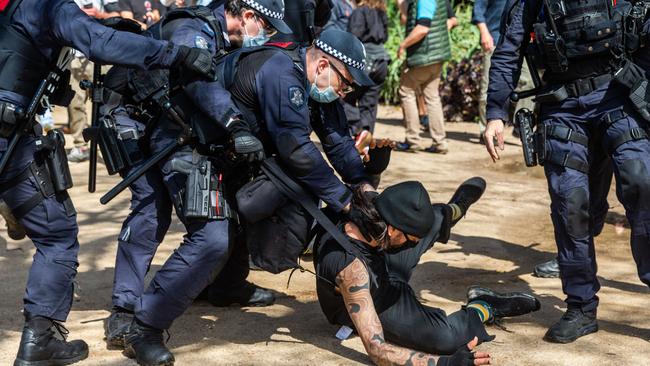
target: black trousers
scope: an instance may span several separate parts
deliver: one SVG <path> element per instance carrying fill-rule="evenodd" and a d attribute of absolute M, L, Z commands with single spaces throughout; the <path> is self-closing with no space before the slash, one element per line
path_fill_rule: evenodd
<path fill-rule="evenodd" d="M 371 87 L 360 88 L 347 95 L 344 99 L 344 108 L 347 119 L 353 134 L 356 134 L 365 129 L 374 132 L 374 128 L 377 115 L 377 108 L 379 101 L 379 95 L 388 72 L 388 60 L 375 60 L 368 76 L 377 84 Z"/>
<path fill-rule="evenodd" d="M 403 247 L 393 251 L 386 252 L 385 256 L 391 282 L 400 290 L 400 295 L 397 301 L 379 314 L 383 329 L 385 338 L 388 342 L 415 350 L 440 355 L 448 355 L 463 347 L 476 336 L 480 343 L 494 339 L 493 336 L 488 335 L 476 311 L 472 309 L 462 309 L 447 316 L 443 310 L 421 304 L 408 283 L 415 268 L 423 254 L 432 247 L 434 242 L 440 238 L 436 237 L 431 243 L 421 242 L 414 246 Z M 439 233 L 445 232 L 442 205 L 436 205 L 436 225 L 439 229 Z"/>

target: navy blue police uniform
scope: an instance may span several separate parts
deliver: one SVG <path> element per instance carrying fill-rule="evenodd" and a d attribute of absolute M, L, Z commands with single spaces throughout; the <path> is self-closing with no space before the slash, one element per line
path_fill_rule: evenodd
<path fill-rule="evenodd" d="M 170 96 L 175 109 L 192 128 L 191 143 L 177 150 L 129 186 L 132 193 L 131 211 L 124 223 L 118 241 L 113 299 L 113 304 L 120 310 L 113 313 L 115 330 L 109 321 L 107 336 L 109 343 L 127 347 L 127 352 L 143 364 L 173 360 L 173 355 L 165 348 L 161 336 L 153 346 L 146 339 L 146 334 L 153 333 L 157 336 L 187 309 L 206 286 L 217 278 L 222 291 L 247 285 L 248 255 L 245 246 L 237 245 L 232 235 L 236 229 L 235 216 L 229 208 L 231 179 L 236 179 L 236 173 L 223 150 L 234 139 L 237 154 L 237 136 L 248 133 L 248 125 L 241 120 L 241 114 L 231 100 L 230 95 L 217 81 L 209 80 L 171 81 L 180 88 Z M 190 8 L 191 15 L 186 8 L 168 13 L 159 24 L 160 28 L 154 25 L 148 32 L 153 34 L 160 31 L 160 35 L 174 43 L 207 49 L 214 57 L 221 56 L 230 46 L 225 32 L 227 28 L 223 2 L 215 1 L 207 7 Z M 209 187 L 217 189 L 210 193 L 218 202 L 209 217 L 198 217 L 190 213 L 188 199 L 192 173 L 186 167 L 194 167 L 199 160 L 204 164 L 209 161 L 211 168 Z M 170 256 L 145 289 L 144 279 L 152 259 L 170 224 L 172 206 L 187 230 L 182 245 Z M 154 126 L 145 141 L 152 156 L 174 143 L 185 130 L 163 112 L 147 125 Z M 258 11 L 267 22 L 281 31 L 288 31 L 282 20 L 281 2 L 273 0 L 265 3 L 243 0 L 242 4 Z M 136 131 L 133 135 L 142 136 L 146 126 L 132 117 L 126 102 L 112 112 L 119 132 Z M 119 317 L 129 317 L 128 312 L 133 312 L 137 326 L 127 331 Z M 141 77 L 154 76 L 144 72 Z"/>
<path fill-rule="evenodd" d="M 631 247 L 641 281 L 650 286 L 650 142 L 645 131 L 650 121 L 645 120 L 631 101 L 629 88 L 617 80 L 618 60 L 626 59 L 646 71 L 650 65 L 650 48 L 642 46 L 650 28 L 645 9 L 635 8 L 643 15 L 637 19 L 635 35 L 621 25 L 631 23 L 631 4 L 625 1 L 590 1 L 584 2 L 548 1 L 548 7 L 541 1 L 513 1 L 508 4 L 502 25 L 502 36 L 492 57 L 487 106 L 487 120 L 507 120 L 510 95 L 516 86 L 525 50 L 537 68 L 544 69 L 543 86 L 535 99 L 539 105 L 538 131 L 543 131 L 543 146 L 538 152 L 543 163 L 551 197 L 551 215 L 555 233 L 562 284 L 569 310 L 563 319 L 549 330 L 545 339 L 556 342 L 570 342 L 583 335 L 597 330 L 596 315 L 599 285 L 593 238 L 602 230 L 608 208 L 607 197 L 613 171 L 616 176 L 617 199 L 624 205 L 631 228 Z M 554 52 L 558 33 L 565 51 Z M 583 29 L 576 29 L 576 24 L 589 24 Z M 640 79 L 647 79 L 647 73 L 640 72 Z M 589 13 L 590 21 L 583 19 Z"/>
<path fill-rule="evenodd" d="M 83 13 L 73 0 L 15 0 L 0 2 L 0 63 L 4 65 L 0 71 L 0 105 L 3 109 L 3 119 L 7 117 L 8 108 L 27 108 L 40 82 L 52 68 L 64 47 L 74 47 L 93 61 L 106 64 L 113 63 L 141 69 L 168 68 L 183 63 L 188 51 L 165 41 L 159 41 L 113 30 L 100 24 Z M 65 190 L 54 193 L 48 186 L 47 172 L 36 166 L 41 130 L 37 125 L 32 133 L 25 134 L 20 138 L 0 179 L 0 193 L 26 230 L 37 249 L 29 275 L 24 300 L 25 316 L 29 320 L 38 316 L 36 330 L 26 326 L 16 362 L 43 361 L 53 357 L 49 348 L 37 355 L 30 351 L 29 338 L 49 327 L 52 321 L 65 321 L 72 305 L 73 283 L 78 264 L 77 258 L 78 250 L 76 214 Z M 78 343 L 71 355 L 58 355 L 71 360 L 87 355 L 87 345 Z M 0 137 L 0 155 L 6 152 L 12 133 Z"/>

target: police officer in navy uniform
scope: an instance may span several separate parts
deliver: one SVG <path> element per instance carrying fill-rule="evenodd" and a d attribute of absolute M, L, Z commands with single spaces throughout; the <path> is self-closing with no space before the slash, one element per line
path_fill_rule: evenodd
<path fill-rule="evenodd" d="M 116 31 L 103 26 L 82 12 L 73 0 L 2 0 L 0 4 L 0 83 L 0 112 L 3 134 L 0 138 L 0 154 L 7 153 L 8 142 L 16 132 L 9 127 L 22 117 L 11 112 L 28 106 L 41 82 L 56 64 L 63 47 L 68 46 L 76 48 L 93 61 L 103 63 L 115 63 L 142 69 L 177 67 L 208 74 L 211 68 L 209 55 L 206 51 Z M 52 193 L 50 179 L 38 157 L 37 146 L 40 142 L 41 132 L 37 125 L 33 132 L 22 136 L 10 157 L 9 163 L 0 177 L 0 194 L 24 227 L 37 249 L 29 275 L 24 300 L 25 324 L 15 365 L 27 365 L 44 364 L 53 365 L 74 363 L 88 356 L 88 345 L 81 340 L 69 341 L 55 337 L 55 332 L 65 336 L 67 332 L 60 322 L 65 321 L 70 310 L 73 294 L 73 281 L 76 274 L 78 248 L 76 215 L 66 191 Z"/>
<path fill-rule="evenodd" d="M 650 25 L 644 2 L 613 1 L 511 0 L 506 8 L 501 38 L 492 57 L 487 106 L 488 125 L 484 135 L 488 151 L 495 162 L 500 157 L 492 139 L 496 137 L 499 149 L 504 150 L 503 130 L 508 114 L 509 99 L 516 85 L 524 54 L 530 56 L 537 69 L 544 69 L 543 84 L 537 93 L 536 102 L 540 103 L 537 156 L 544 166 L 551 198 L 551 217 L 554 226 L 561 280 L 568 308 L 563 317 L 548 330 L 544 338 L 552 342 L 567 343 L 598 330 L 596 315 L 599 285 L 593 238 L 601 232 L 608 207 L 607 199 L 613 169 L 616 179 L 617 196 L 625 208 L 631 228 L 631 247 L 641 281 L 650 286 L 650 142 L 645 131 L 650 123 L 647 105 L 650 95 L 643 87 L 647 81 L 650 62 L 650 48 L 645 46 Z"/>
<path fill-rule="evenodd" d="M 165 347 L 162 334 L 184 312 L 207 285 L 219 274 L 221 301 L 264 306 L 274 301 L 272 293 L 246 282 L 248 271 L 248 253 L 231 238 L 237 223 L 229 208 L 230 194 L 230 181 L 238 172 L 226 158 L 222 148 L 229 149 L 232 142 L 235 155 L 243 156 L 245 162 L 263 158 L 263 145 L 251 134 L 247 124 L 219 82 L 202 80 L 178 81 L 172 79 L 172 89 L 180 87 L 183 91 L 171 95 L 173 107 L 192 128 L 191 143 L 165 158 L 131 186 L 132 210 L 123 225 L 118 241 L 113 298 L 114 308 L 107 325 L 107 341 L 112 345 L 125 347 L 127 355 L 143 365 L 169 365 L 174 363 L 173 354 Z M 161 34 L 172 42 L 206 48 L 215 56 L 220 55 L 228 48 L 263 44 L 274 32 L 291 32 L 283 21 L 283 2 L 278 0 L 231 0 L 226 3 L 215 1 L 206 8 L 180 9 L 170 13 L 160 22 Z M 155 252 L 170 224 L 172 204 L 187 231 L 182 244 L 155 275 L 148 287 L 144 290 L 144 279 Z M 163 111 L 151 124 L 154 128 L 148 139 L 149 151 L 154 155 L 176 141 L 179 135 L 187 132 Z M 190 211 L 194 168 L 210 175 L 211 197 L 217 197 L 213 213 L 201 218 Z M 144 132 L 143 126 L 131 119 L 125 108 L 118 108 L 116 117 L 118 128 L 139 130 L 133 136 Z M 119 76 L 119 69 L 107 74 L 106 86 L 113 88 L 113 76 Z M 147 72 L 128 81 L 154 79 L 155 72 Z M 156 34 L 156 24 L 148 31 Z"/>

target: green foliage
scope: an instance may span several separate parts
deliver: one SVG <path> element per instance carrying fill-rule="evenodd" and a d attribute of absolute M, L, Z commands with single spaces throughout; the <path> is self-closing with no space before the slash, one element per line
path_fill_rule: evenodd
<path fill-rule="evenodd" d="M 383 88 L 381 92 L 381 96 L 386 103 L 395 104 L 399 102 L 398 92 L 400 75 L 402 68 L 403 60 L 397 59 L 397 53 L 400 43 L 406 35 L 405 28 L 400 22 L 400 15 L 396 0 L 389 0 L 387 5 L 388 25 L 388 30 L 389 36 L 385 46 L 392 61 L 389 66 L 387 78 Z M 480 36 L 477 27 L 471 23 L 471 16 L 473 5 L 473 1 L 467 0 L 462 1 L 453 1 L 456 14 L 458 21 L 458 26 L 453 29 L 450 33 L 450 38 L 452 57 L 451 62 L 456 63 L 465 58 L 470 58 L 474 52 L 480 49 Z M 445 64 L 443 71 L 447 69 Z"/>

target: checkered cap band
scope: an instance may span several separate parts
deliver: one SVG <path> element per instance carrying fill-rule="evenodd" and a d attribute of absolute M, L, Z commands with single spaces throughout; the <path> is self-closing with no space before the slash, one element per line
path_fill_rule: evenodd
<path fill-rule="evenodd" d="M 273 11 L 265 7 L 259 3 L 254 0 L 242 0 L 243 2 L 263 15 L 264 15 L 270 18 L 281 20 L 283 20 L 284 14 L 284 5 L 280 13 L 279 12 Z"/>
<path fill-rule="evenodd" d="M 324 42 L 318 38 L 315 43 L 318 48 L 329 54 L 333 56 L 347 65 L 353 67 L 362 71 L 366 69 L 365 60 L 361 62 L 355 60 L 342 53 Z"/>

